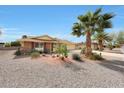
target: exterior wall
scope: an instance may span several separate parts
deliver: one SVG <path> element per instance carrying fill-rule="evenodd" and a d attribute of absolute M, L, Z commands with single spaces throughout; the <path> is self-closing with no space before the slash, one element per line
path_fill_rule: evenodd
<path fill-rule="evenodd" d="M 52 51 L 52 43 L 44 43 L 44 52 L 47 53 L 51 53 Z"/>
<path fill-rule="evenodd" d="M 28 50 L 32 49 L 32 42 L 21 42 L 21 47 L 23 47 L 23 48 Z"/>
<path fill-rule="evenodd" d="M 48 53 L 55 52 L 57 46 L 61 44 L 55 44 L 54 46 L 54 43 L 44 43 L 43 46 L 44 44 L 43 49 L 45 53 Z M 21 47 L 24 49 L 29 50 L 35 48 L 35 43 L 31 42 L 19 42 L 21 43 Z M 70 50 L 72 50 L 76 48 L 76 45 L 74 44 L 65 44 L 67 45 L 67 49 Z"/>

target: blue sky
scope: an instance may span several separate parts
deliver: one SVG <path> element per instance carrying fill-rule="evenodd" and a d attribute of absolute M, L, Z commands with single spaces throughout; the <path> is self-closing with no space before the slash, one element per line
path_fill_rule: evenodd
<path fill-rule="evenodd" d="M 70 6 L 72 5 L 66 6 L 46 6 L 40 5 L 42 6 L 0 6 L 0 27 L 3 32 L 3 33 L 0 37 L 0 42 L 4 42 L 11 41 L 21 38 L 21 36 L 25 34 L 28 35 L 42 35 L 47 34 L 51 36 L 69 40 L 74 42 L 78 42 L 85 41 L 85 37 L 82 37 L 78 38 L 69 34 L 72 32 L 71 28 L 74 22 L 75 23 L 77 20 L 77 16 L 83 14 L 84 14 L 88 11 L 95 11 L 97 8 L 102 7 L 103 9 L 103 13 L 106 12 L 114 13 L 116 15 L 112 20 L 113 24 L 113 28 L 111 29 L 105 30 L 108 32 L 117 32 L 121 30 L 124 30 L 124 6 L 88 6 L 84 5 L 80 6 Z"/>

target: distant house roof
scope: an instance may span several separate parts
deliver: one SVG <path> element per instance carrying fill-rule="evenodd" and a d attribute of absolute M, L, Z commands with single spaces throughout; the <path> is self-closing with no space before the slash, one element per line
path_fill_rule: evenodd
<path fill-rule="evenodd" d="M 57 39 L 59 38 L 54 38 L 50 36 L 46 35 L 41 35 L 43 36 L 27 36 L 27 38 L 25 38 L 19 39 L 19 41 L 32 42 L 51 42 L 58 43 L 71 44 L 76 44 L 67 40 Z"/>
<path fill-rule="evenodd" d="M 74 44 L 78 45 L 82 45 L 84 43 L 82 42 L 79 42 Z"/>
<path fill-rule="evenodd" d="M 53 38 L 59 42 L 67 44 L 74 44 L 76 43 L 66 40 L 59 39 L 57 38 Z"/>

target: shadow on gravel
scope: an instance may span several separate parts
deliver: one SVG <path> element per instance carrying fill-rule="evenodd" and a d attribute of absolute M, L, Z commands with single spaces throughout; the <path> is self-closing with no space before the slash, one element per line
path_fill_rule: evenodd
<path fill-rule="evenodd" d="M 78 65 L 70 61 L 62 61 L 61 64 L 64 65 L 65 68 L 69 68 L 74 71 L 78 71 L 82 69 L 85 70 L 85 69 Z M 82 60 L 81 62 L 83 63 Z"/>
<path fill-rule="evenodd" d="M 16 56 L 12 59 L 17 59 L 28 58 L 30 56 L 24 56 L 26 55 L 22 56 Z"/>
<path fill-rule="evenodd" d="M 99 63 L 97 64 L 101 64 L 100 65 L 112 70 L 119 72 L 123 74 L 124 74 L 124 61 L 114 60 L 109 61 L 111 60 L 104 60 Z"/>

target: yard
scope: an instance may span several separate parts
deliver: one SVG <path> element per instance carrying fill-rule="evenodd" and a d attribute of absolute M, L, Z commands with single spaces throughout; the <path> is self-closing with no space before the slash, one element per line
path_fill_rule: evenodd
<path fill-rule="evenodd" d="M 95 61 L 85 60 L 82 62 L 80 62 L 72 61 L 72 63 L 59 61 L 58 59 L 54 58 L 53 58 L 49 55 L 45 57 L 41 57 L 37 59 L 32 59 L 29 57 L 15 58 L 13 54 L 14 52 L 14 50 L 9 51 L 3 50 L 5 51 L 0 51 L 0 87 L 22 87 L 20 88 L 27 87 L 31 88 L 38 87 L 67 87 L 65 88 L 72 87 L 118 87 L 124 87 L 124 67 L 123 54 L 108 53 L 107 55 L 104 51 L 104 53 L 102 53 L 103 57 L 107 59 L 106 60 L 99 62 L 101 61 Z M 72 53 L 75 52 L 79 53 L 77 52 L 79 51 L 72 51 Z"/>

